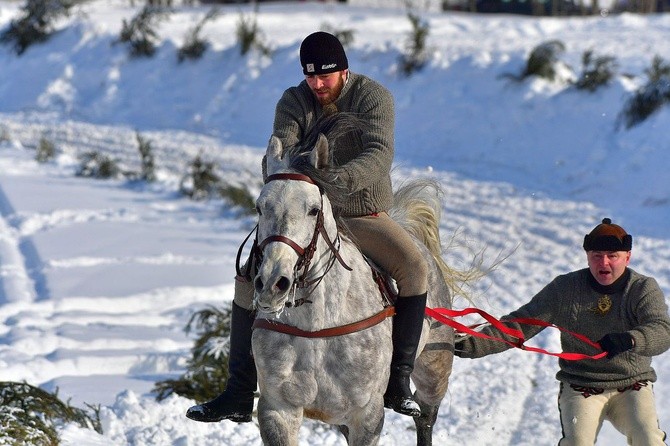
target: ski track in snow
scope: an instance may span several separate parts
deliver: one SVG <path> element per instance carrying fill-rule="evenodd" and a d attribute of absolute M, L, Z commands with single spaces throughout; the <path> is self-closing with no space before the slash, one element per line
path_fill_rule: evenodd
<path fill-rule="evenodd" d="M 175 194 L 158 191 L 156 202 L 145 202 L 133 196 L 133 185 L 117 182 L 94 182 L 94 187 L 118 188 L 120 192 L 116 208 L 91 200 L 89 209 L 81 209 L 76 202 L 61 204 L 68 201 L 67 193 L 88 180 L 64 176 L 62 171 L 75 173 L 67 168 L 80 152 L 91 149 L 91 141 L 103 141 L 95 147 L 115 148 L 112 135 L 124 135 L 123 131 L 84 126 L 84 131 L 68 131 L 72 125 L 41 127 L 14 125 L 6 119 L 14 143 L 0 146 L 1 151 L 21 151 L 19 166 L 13 156 L 0 158 L 0 212 L 0 262 L 2 266 L 0 280 L 0 318 L 3 327 L 0 340 L 0 365 L 3 371 L 3 379 L 42 384 L 46 389 L 53 388 L 76 369 L 84 377 L 123 375 L 135 376 L 141 384 L 134 387 L 145 392 L 150 384 L 184 367 L 184 354 L 192 345 L 181 329 L 197 306 L 222 302 L 232 293 L 228 286 L 213 284 L 208 288 L 180 286 L 163 289 L 152 286 L 134 293 L 132 287 L 114 296 L 78 295 L 67 292 L 87 287 L 78 286 L 77 281 L 97 268 L 103 276 L 117 267 L 134 264 L 150 273 L 152 268 L 196 268 L 204 266 L 214 270 L 229 271 L 234 253 L 217 256 L 196 253 L 142 252 L 141 239 L 160 227 L 203 226 L 189 215 L 191 205 L 175 205 Z M 116 250 L 130 254 L 105 257 L 85 255 L 87 246 L 102 242 L 114 232 L 114 225 L 147 226 L 146 233 L 140 231 L 138 240 L 126 241 L 140 244 L 137 254 L 122 244 Z M 20 193 L 22 187 L 36 188 L 22 173 L 27 164 L 30 173 L 37 168 L 46 172 L 45 193 L 53 193 L 53 208 L 46 208 L 38 195 L 23 202 L 24 209 L 15 210 L 11 195 Z M 55 165 L 37 165 L 32 159 L 38 138 L 46 132 L 56 136 L 59 146 L 66 148 Z M 40 252 L 40 241 L 69 231 L 81 231 L 83 235 L 79 246 L 63 246 L 55 252 Z M 49 277 L 70 277 L 71 289 L 60 289 L 49 282 Z M 214 215 L 219 209 L 205 204 L 199 208 Z M 96 289 L 93 282 L 87 289 Z M 68 135 L 67 140 L 56 135 Z M 115 250 L 111 241 L 110 252 Z"/>
<path fill-rule="evenodd" d="M 0 303 L 24 301 L 24 302 L 42 298 L 49 298 L 43 286 L 44 280 L 40 273 L 40 259 L 30 238 L 22 237 L 16 227 L 12 225 L 10 219 L 14 213 L 12 205 L 0 187 L 0 299 Z"/>

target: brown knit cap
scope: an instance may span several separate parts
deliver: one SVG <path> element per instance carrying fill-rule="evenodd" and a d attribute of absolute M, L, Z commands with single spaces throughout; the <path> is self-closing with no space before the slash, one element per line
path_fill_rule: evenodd
<path fill-rule="evenodd" d="M 585 236 L 583 246 L 586 251 L 630 251 L 632 248 L 632 236 L 628 234 L 621 226 L 612 223 L 610 218 L 604 218 L 601 224 L 597 225 L 590 233 Z"/>

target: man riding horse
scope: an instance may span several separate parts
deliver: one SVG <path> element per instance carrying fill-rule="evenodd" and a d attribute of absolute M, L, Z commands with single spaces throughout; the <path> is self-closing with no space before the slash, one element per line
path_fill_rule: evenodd
<path fill-rule="evenodd" d="M 287 89 L 277 104 L 272 134 L 279 138 L 285 147 L 296 146 L 321 117 L 339 112 L 353 113 L 366 122 L 366 129 L 359 137 L 338 145 L 334 156 L 337 178 L 348 192 L 349 200 L 334 212 L 345 220 L 348 228 L 363 253 L 388 273 L 396 282 L 398 293 L 392 327 L 392 342 L 393 348 L 390 377 L 384 397 L 384 406 L 402 414 L 417 418 L 422 412 L 414 399 L 409 385 L 422 328 L 428 287 L 428 267 L 426 261 L 407 232 L 387 214 L 393 199 L 390 173 L 394 154 L 394 105 L 391 92 L 369 77 L 349 71 L 347 57 L 340 41 L 334 35 L 324 32 L 316 32 L 306 37 L 300 46 L 300 60 L 305 78 L 299 85 Z M 224 392 L 211 401 L 191 407 L 186 414 L 188 418 L 203 422 L 215 422 L 227 419 L 237 422 L 250 422 L 257 384 L 255 363 L 251 351 L 251 338 L 254 315 L 252 307 L 254 288 L 250 278 L 236 277 L 232 314 L 228 381 Z"/>

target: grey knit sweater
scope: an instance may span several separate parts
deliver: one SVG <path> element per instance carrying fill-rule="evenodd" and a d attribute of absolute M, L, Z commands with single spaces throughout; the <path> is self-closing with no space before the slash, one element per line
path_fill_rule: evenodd
<path fill-rule="evenodd" d="M 590 270 L 583 269 L 557 277 L 531 299 L 528 303 L 501 319 L 518 318 L 536 318 L 585 336 L 596 342 L 606 334 L 614 332 L 629 332 L 634 339 L 634 348 L 609 360 L 604 358 L 596 360 L 589 359 L 574 361 L 559 359 L 560 369 L 556 376 L 558 380 L 576 385 L 609 389 L 628 386 L 640 380 L 656 381 L 656 374 L 651 365 L 652 356 L 661 354 L 670 348 L 670 319 L 664 296 L 655 279 L 640 274 L 629 268 L 630 276 L 623 290 L 610 295 L 611 307 L 607 312 L 598 311 L 598 301 L 603 295 L 595 291 L 589 283 Z M 461 357 L 478 358 L 512 348 L 505 343 L 474 337 L 467 337 L 463 343 Z M 594 355 L 599 351 L 569 334 L 561 332 L 561 343 L 563 351 Z M 527 340 L 540 332 L 541 327 L 508 323 L 511 327 L 522 330 Z M 489 326 L 482 330 L 487 334 L 500 337 L 499 331 Z"/>
<path fill-rule="evenodd" d="M 335 157 L 337 176 L 343 181 L 351 195 L 344 208 L 336 210 L 342 217 L 355 217 L 388 210 L 392 202 L 392 188 L 390 175 L 394 154 L 394 107 L 392 95 L 386 88 L 366 76 L 349 72 L 349 77 L 339 97 L 335 102 L 338 111 L 352 113 L 366 120 L 368 126 L 362 137 L 362 145 L 338 146 Z M 324 113 L 322 107 L 304 79 L 299 85 L 286 89 L 276 107 L 273 135 L 278 137 L 286 148 L 297 144 Z"/>

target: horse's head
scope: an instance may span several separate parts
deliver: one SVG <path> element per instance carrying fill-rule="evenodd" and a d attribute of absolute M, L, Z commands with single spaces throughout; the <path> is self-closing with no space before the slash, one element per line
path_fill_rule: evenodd
<path fill-rule="evenodd" d="M 280 140 L 273 136 L 270 141 L 266 152 L 267 180 L 256 202 L 258 217 L 258 228 L 257 237 L 262 258 L 257 274 L 254 280 L 255 296 L 254 300 L 257 310 L 266 313 L 278 313 L 292 303 L 296 287 L 302 286 L 309 281 L 310 270 L 318 260 L 319 236 L 336 231 L 329 200 L 322 192 L 321 188 L 307 175 L 291 167 L 291 156 L 285 153 Z M 322 135 L 309 155 L 309 164 L 316 168 L 324 167 L 328 159 L 328 142 Z"/>

